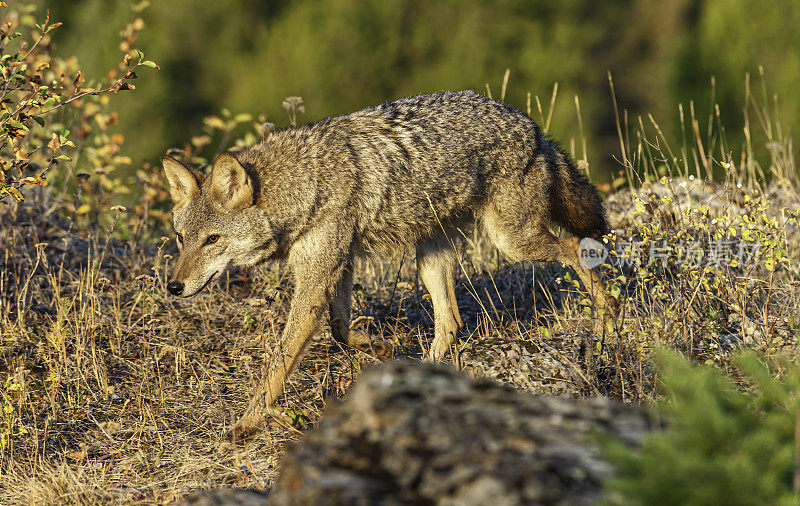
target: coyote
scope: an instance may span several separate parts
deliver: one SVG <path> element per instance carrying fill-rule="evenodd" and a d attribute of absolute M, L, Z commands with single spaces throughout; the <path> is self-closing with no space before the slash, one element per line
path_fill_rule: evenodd
<path fill-rule="evenodd" d="M 384 254 L 412 245 L 416 248 L 420 276 L 432 299 L 436 332 L 426 359 L 443 360 L 462 324 L 454 291 L 454 277 L 457 261 L 454 243 L 460 237 L 459 229 L 475 223 L 483 226 L 501 252 L 514 261 L 562 262 L 575 270 L 597 305 L 616 311 L 617 301 L 606 293 L 597 273 L 580 267 L 578 237 L 598 238 L 609 231 L 607 219 L 600 194 L 561 149 L 523 112 L 470 91 L 413 96 L 305 126 L 273 132 L 250 147 L 217 156 L 209 177 L 169 157 L 162 158 L 174 205 L 173 217 L 180 255 L 167 288 L 171 294 L 188 298 L 198 293 L 230 266 L 250 266 L 272 259 L 286 258 L 294 273 L 295 290 L 276 363 L 265 364 L 266 374 L 244 417 L 234 427 L 233 435 L 259 429 L 265 409 L 271 408 L 327 306 L 333 338 L 344 343 L 363 346 L 363 338 L 349 329 L 354 259 L 367 255 Z M 578 236 L 562 240 L 548 230 L 551 222 Z"/>

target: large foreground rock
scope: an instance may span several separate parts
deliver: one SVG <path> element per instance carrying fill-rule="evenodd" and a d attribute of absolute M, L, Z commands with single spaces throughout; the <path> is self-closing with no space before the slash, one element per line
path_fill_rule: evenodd
<path fill-rule="evenodd" d="M 317 427 L 302 442 L 286 451 L 278 482 L 269 497 L 269 505 L 398 504 L 489 505 L 536 504 L 591 504 L 602 498 L 600 485 L 611 469 L 598 456 L 596 432 L 604 431 L 634 445 L 647 430 L 648 421 L 642 411 L 603 399 L 578 399 L 530 396 L 484 381 L 472 381 L 453 369 L 428 363 L 387 363 L 365 372 L 344 403 L 331 406 Z"/>

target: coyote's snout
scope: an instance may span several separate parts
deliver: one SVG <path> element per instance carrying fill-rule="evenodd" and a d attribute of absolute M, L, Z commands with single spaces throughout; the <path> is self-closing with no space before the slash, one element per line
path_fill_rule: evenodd
<path fill-rule="evenodd" d="M 295 291 L 284 332 L 282 348 L 244 418 L 235 426 L 237 431 L 250 431 L 261 421 L 260 398 L 269 406 L 282 393 L 283 383 L 327 307 L 334 339 L 351 344 L 364 344 L 364 339 L 349 330 L 354 258 L 414 245 L 422 280 L 429 291 L 434 309 L 435 335 L 427 358 L 439 361 L 448 352 L 462 323 L 454 290 L 454 277 L 457 260 L 453 244 L 461 236 L 457 229 L 477 223 L 483 226 L 500 250 L 512 260 L 557 261 L 574 268 L 597 304 L 615 310 L 618 302 L 607 295 L 597 274 L 580 266 L 578 254 L 579 237 L 599 238 L 609 230 L 601 197 L 564 152 L 524 113 L 469 91 L 412 97 L 297 128 L 274 132 L 250 147 L 217 157 L 210 175 L 204 175 L 168 157 L 162 159 L 175 205 L 173 213 L 180 255 L 167 290 L 183 298 L 195 295 L 229 267 L 253 265 L 269 259 L 286 258 L 294 271 Z M 578 237 L 558 239 L 547 227 L 554 222 Z"/>

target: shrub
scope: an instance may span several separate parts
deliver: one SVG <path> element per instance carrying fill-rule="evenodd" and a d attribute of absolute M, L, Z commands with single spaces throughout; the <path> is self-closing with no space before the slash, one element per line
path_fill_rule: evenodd
<path fill-rule="evenodd" d="M 133 19 L 121 33 L 123 55 L 118 66 L 107 73 L 104 79 L 88 82 L 74 57 L 58 57 L 53 52 L 53 35 L 62 24 L 51 21 L 48 14 L 40 25 L 30 7 L 16 7 L 5 12 L 0 27 L 0 175 L 0 201 L 8 196 L 18 201 L 24 200 L 24 188 L 33 185 L 46 186 L 51 172 L 58 164 L 67 164 L 73 170 L 79 156 L 81 165 L 93 172 L 84 172 L 78 182 L 81 187 L 89 175 L 96 175 L 92 188 L 86 188 L 86 192 L 100 193 L 105 190 L 122 193 L 127 189 L 110 173 L 131 161 L 118 153 L 125 138 L 119 134 L 111 135 L 107 130 L 117 122 L 117 114 L 108 110 L 109 95 L 134 89 L 133 81 L 141 67 L 159 68 L 154 62 L 144 59 L 144 54 L 134 48 L 138 33 L 145 25 L 140 15 L 145 3 L 133 7 Z M 77 204 L 73 212 L 80 214 L 88 212 L 89 206 Z M 0 6 L 7 7 L 1 0 Z"/>
<path fill-rule="evenodd" d="M 607 444 L 608 457 L 618 468 L 617 477 L 609 483 L 613 504 L 723 504 L 730 505 L 761 504 L 799 504 L 800 470 L 797 465 L 800 430 L 800 404 L 797 393 L 800 386 L 800 369 L 788 359 L 764 358 L 753 353 L 739 354 L 734 361 L 742 386 L 716 368 L 695 366 L 673 354 L 662 352 L 655 358 L 661 373 L 662 401 L 658 404 L 666 417 L 666 430 L 649 437 L 638 450 L 631 450 L 615 443 Z"/>

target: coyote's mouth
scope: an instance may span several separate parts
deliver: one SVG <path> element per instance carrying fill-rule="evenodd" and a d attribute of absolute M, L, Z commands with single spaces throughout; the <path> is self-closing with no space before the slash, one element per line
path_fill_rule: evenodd
<path fill-rule="evenodd" d="M 217 275 L 220 271 L 215 271 L 209 278 L 200 288 L 190 295 L 186 295 L 183 297 L 187 298 L 192 297 L 196 295 L 201 291 L 208 286 Z"/>

